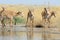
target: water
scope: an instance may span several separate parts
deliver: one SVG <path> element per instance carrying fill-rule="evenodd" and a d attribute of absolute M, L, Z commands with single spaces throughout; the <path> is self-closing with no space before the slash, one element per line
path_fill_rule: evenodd
<path fill-rule="evenodd" d="M 26 33 L 23 33 L 19 32 L 21 33 L 16 33 L 16 35 L 12 36 L 0 36 L 0 40 L 27 40 L 27 36 Z M 42 35 L 38 33 L 35 33 L 33 37 L 33 40 L 42 40 Z"/>
<path fill-rule="evenodd" d="M 12 28 L 13 30 L 12 30 L 12 35 L 10 34 L 10 32 L 8 32 L 8 31 L 10 28 L 8 27 L 4 30 L 5 32 L 4 32 L 4 36 L 3 37 L 1 31 L 0 31 L 0 40 L 27 40 L 27 30 L 26 27 L 14 26 L 14 28 Z M 60 40 L 60 32 L 58 31 L 58 28 L 55 29 L 55 28 L 52 28 L 48 30 L 47 28 L 46 31 L 49 31 L 50 30 L 50 33 L 49 34 L 50 34 L 51 38 L 50 39 L 48 38 L 47 40 Z M 33 40 L 43 40 L 43 37 L 42 37 L 42 28 L 34 28 L 34 32 L 33 32 Z M 28 30 L 29 32 L 30 30 Z M 48 33 L 46 35 L 48 34 Z M 1 29 L 0 30 L 1 30 Z M 59 32 L 59 33 L 58 32 Z M 47 37 L 48 37 L 48 36 Z"/>
<path fill-rule="evenodd" d="M 0 40 L 27 40 L 27 31 L 26 27 L 25 27 L 13 26 L 15 27 L 11 29 L 14 29 L 11 31 L 13 31 L 11 36 L 10 32 L 7 31 L 10 30 L 10 27 L 6 27 L 4 31 L 4 36 L 2 36 L 1 30 L 0 33 Z M 33 40 L 42 40 L 42 33 L 38 33 L 37 32 L 33 33 Z M 37 29 L 36 28 L 36 30 L 37 30 Z M 39 30 L 39 29 L 38 28 L 38 30 Z M 28 29 L 28 31 L 29 31 L 29 30 Z"/>

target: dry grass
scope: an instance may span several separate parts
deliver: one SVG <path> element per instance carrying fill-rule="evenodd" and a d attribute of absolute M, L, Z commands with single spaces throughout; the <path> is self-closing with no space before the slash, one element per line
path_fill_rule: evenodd
<path fill-rule="evenodd" d="M 41 17 L 42 19 L 41 15 L 42 9 L 43 11 L 44 6 L 31 6 L 19 5 L 21 6 L 17 5 L 16 6 L 14 5 L 15 6 L 11 5 L 6 5 L 6 7 L 5 7 L 8 12 L 9 10 L 12 11 L 17 12 L 15 11 L 20 11 L 25 15 L 22 17 L 26 19 L 27 18 L 28 8 L 31 8 L 32 9 L 33 7 L 34 11 L 32 11 L 32 12 L 34 16 L 34 24 L 41 24 L 42 22 L 40 21 L 42 21 Z M 50 11 L 55 11 L 56 15 L 56 18 L 52 17 L 51 20 L 52 26 L 56 26 L 59 27 L 60 25 L 60 7 L 55 6 L 57 7 L 54 6 L 50 8 L 52 10 Z M 5 12 L 9 15 L 12 13 Z M 2 10 L 1 7 L 0 10 Z M 2 6 L 1 4 L 0 6 Z"/>

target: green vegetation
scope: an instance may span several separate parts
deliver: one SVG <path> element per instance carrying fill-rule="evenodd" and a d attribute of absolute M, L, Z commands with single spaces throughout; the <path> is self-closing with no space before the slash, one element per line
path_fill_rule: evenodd
<path fill-rule="evenodd" d="M 14 22 L 18 23 L 16 24 L 21 23 L 25 23 L 25 19 L 20 17 L 14 17 Z"/>
<path fill-rule="evenodd" d="M 16 21 L 16 24 L 22 24 L 20 23 L 24 24 L 25 23 L 25 19 L 20 17 L 14 17 L 14 19 L 12 20 L 14 24 Z M 5 23 L 9 23 L 11 21 L 9 19 L 5 19 L 4 21 Z"/>

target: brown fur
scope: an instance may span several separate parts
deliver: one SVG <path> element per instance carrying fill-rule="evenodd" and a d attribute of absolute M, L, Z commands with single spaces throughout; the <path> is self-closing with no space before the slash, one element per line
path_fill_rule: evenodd
<path fill-rule="evenodd" d="M 31 23 L 32 21 L 32 27 L 33 25 L 34 17 L 31 11 L 32 10 L 29 10 L 27 16 L 27 21 L 26 23 L 27 25 L 29 18 Z"/>
<path fill-rule="evenodd" d="M 56 17 L 54 11 L 50 12 L 50 15 L 48 12 L 46 8 L 44 8 L 44 12 L 43 10 L 41 14 L 42 16 L 42 20 L 46 21 L 44 22 L 48 21 L 49 24 L 50 22 L 50 20 L 52 16 Z"/>
<path fill-rule="evenodd" d="M 3 10 L 1 14 L 0 12 L 0 14 L 2 18 L 2 19 L 7 19 L 5 18 L 10 19 L 10 25 L 12 28 L 12 21 L 15 15 L 16 16 L 17 16 L 21 14 L 21 12 L 16 12 L 9 10 L 5 10 L 4 8 L 4 12 Z M 5 20 L 3 20 L 3 21 L 4 21 Z M 4 22 L 4 24 L 5 24 L 5 23 Z"/>

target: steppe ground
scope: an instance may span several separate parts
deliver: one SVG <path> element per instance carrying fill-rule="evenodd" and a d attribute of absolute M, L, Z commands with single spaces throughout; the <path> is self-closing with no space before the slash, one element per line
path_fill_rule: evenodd
<path fill-rule="evenodd" d="M 0 10 L 3 10 L 1 9 L 1 6 L 4 6 L 6 8 L 6 10 L 8 10 L 8 11 L 14 11 L 14 12 L 21 11 L 24 15 L 23 17 L 25 19 L 25 22 L 26 22 L 27 14 L 29 9 L 31 9 L 34 16 L 34 25 L 41 24 L 42 23 L 42 16 L 41 16 L 41 13 L 43 10 L 44 7 L 47 7 L 42 5 L 42 6 L 37 6 L 37 5 L 32 6 L 32 5 L 30 6 L 29 5 L 27 6 L 27 5 L 0 5 Z M 52 26 L 59 27 L 60 26 L 60 6 L 50 6 L 50 11 L 54 11 L 56 15 L 56 17 L 55 18 L 53 17 L 50 20 L 51 21 L 51 24 Z M 9 15 L 9 13 L 6 12 Z M 30 8 L 28 9 L 28 8 Z M 12 14 L 10 13 L 10 14 Z"/>

